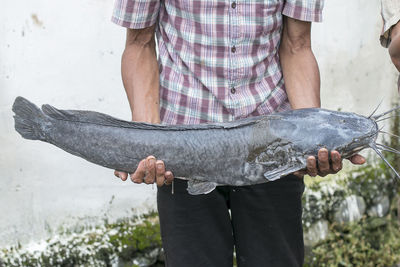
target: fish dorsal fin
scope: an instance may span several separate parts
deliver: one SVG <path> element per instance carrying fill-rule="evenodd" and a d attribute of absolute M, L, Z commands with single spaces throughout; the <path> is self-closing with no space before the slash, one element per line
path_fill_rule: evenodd
<path fill-rule="evenodd" d="M 257 123 L 264 118 L 262 117 L 255 117 L 223 123 L 214 123 L 189 125 L 173 125 L 151 124 L 147 123 L 126 121 L 101 113 L 92 111 L 72 110 L 60 110 L 50 105 L 46 104 L 42 106 L 43 112 L 48 116 L 54 119 L 82 123 L 91 123 L 104 126 L 128 128 L 151 130 L 173 130 L 177 131 L 192 130 L 223 129 L 237 128 Z"/>

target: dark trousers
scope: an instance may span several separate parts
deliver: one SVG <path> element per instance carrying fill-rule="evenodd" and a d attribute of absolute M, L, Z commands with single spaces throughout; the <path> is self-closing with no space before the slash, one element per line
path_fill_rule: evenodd
<path fill-rule="evenodd" d="M 221 186 L 209 194 L 194 196 L 187 194 L 187 182 L 175 178 L 174 194 L 171 194 L 171 186 L 164 186 L 158 189 L 157 201 L 161 228 L 161 232 L 167 267 L 233 267 L 233 251 L 235 247 L 238 267 L 287 266 L 302 266 L 304 255 L 303 235 L 301 218 L 302 212 L 301 197 L 304 190 L 303 179 L 290 175 L 273 182 L 251 186 L 234 187 L 228 186 Z"/>

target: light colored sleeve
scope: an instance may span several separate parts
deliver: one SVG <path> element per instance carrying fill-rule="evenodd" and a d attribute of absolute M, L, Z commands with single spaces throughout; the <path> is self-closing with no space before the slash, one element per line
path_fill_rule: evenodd
<path fill-rule="evenodd" d="M 292 18 L 304 21 L 313 22 L 322 22 L 322 12 L 324 4 L 324 0 L 286 0 L 284 4 L 284 8 L 283 9 L 282 14 Z"/>
<path fill-rule="evenodd" d="M 138 29 L 145 28 L 150 26 L 156 23 L 158 17 L 160 5 L 160 0 L 115 0 L 115 4 L 111 21 L 119 25 L 127 28 Z"/>
<path fill-rule="evenodd" d="M 400 20 L 400 0 L 381 0 L 381 14 L 383 21 L 383 27 L 382 32 L 380 38 L 381 45 L 385 47 L 388 47 L 390 43 L 390 32 L 392 27 L 397 24 Z"/>

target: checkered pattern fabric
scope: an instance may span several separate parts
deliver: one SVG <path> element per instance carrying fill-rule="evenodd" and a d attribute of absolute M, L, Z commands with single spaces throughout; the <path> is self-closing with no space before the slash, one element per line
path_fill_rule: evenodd
<path fill-rule="evenodd" d="M 160 75 L 160 110 L 162 122 L 168 124 L 193 124 L 207 122 L 225 121 L 290 109 L 284 85 L 278 52 L 282 27 L 282 15 L 305 21 L 321 22 L 324 0 L 157 0 L 116 0 L 112 20 L 115 24 L 134 29 L 148 27 L 158 22 L 156 34 L 158 40 Z"/>

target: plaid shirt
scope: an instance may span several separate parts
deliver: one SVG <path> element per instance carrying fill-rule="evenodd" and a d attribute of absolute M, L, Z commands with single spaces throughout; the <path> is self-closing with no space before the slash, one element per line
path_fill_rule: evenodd
<path fill-rule="evenodd" d="M 160 78 L 160 113 L 162 122 L 168 124 L 193 124 L 206 122 L 225 121 L 290 109 L 284 85 L 278 52 L 282 27 L 282 15 L 305 21 L 320 21 L 324 0 L 162 0 L 116 0 L 112 21 L 119 25 L 134 29 L 148 27 L 158 22 L 156 33 L 158 41 Z"/>

